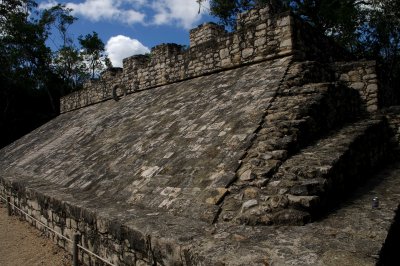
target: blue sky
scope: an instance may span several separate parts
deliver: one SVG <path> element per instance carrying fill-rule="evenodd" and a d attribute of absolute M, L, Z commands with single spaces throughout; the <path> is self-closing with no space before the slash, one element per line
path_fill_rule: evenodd
<path fill-rule="evenodd" d="M 73 9 L 73 15 L 79 19 L 70 27 L 69 31 L 74 39 L 81 35 L 85 35 L 95 30 L 106 45 L 106 49 L 114 66 L 121 66 L 122 58 L 137 54 L 148 52 L 151 48 L 158 44 L 165 43 L 176 43 L 184 45 L 189 45 L 189 30 L 206 21 L 216 20 L 208 15 L 208 2 L 204 1 L 199 13 L 199 5 L 196 0 L 68 0 L 38 0 L 39 8 L 47 8 L 58 3 L 64 4 L 69 8 Z"/>

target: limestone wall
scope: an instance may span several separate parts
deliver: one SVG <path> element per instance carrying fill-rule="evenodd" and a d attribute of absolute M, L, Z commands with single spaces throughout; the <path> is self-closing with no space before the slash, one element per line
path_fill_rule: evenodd
<path fill-rule="evenodd" d="M 191 45 L 187 50 L 176 44 L 162 44 L 154 47 L 149 55 L 132 56 L 123 60 L 123 71 L 118 71 L 111 80 L 107 70 L 99 80 L 89 82 L 83 91 L 76 92 L 61 98 L 61 113 L 76 109 L 112 98 L 112 91 L 117 85 L 121 87 L 128 93 L 171 83 L 207 74 L 226 69 L 290 54 L 293 52 L 292 31 L 293 17 L 288 13 L 273 15 L 266 9 L 252 11 L 239 17 L 237 31 L 232 33 L 225 32 L 221 27 L 208 23 L 190 31 Z"/>
<path fill-rule="evenodd" d="M 60 106 L 62 113 L 107 100 L 126 94 L 212 73 L 219 71 L 282 56 L 295 55 L 296 60 L 315 60 L 321 62 L 345 61 L 353 58 L 348 52 L 308 24 L 288 12 L 279 14 L 272 14 L 267 7 L 263 9 L 256 9 L 239 15 L 237 21 L 237 31 L 228 33 L 222 27 L 212 23 L 206 23 L 190 31 L 190 47 L 186 49 L 182 46 L 177 44 L 162 44 L 154 47 L 149 55 L 136 55 L 123 60 L 123 69 L 113 69 L 105 71 L 99 80 L 93 80 L 87 83 L 84 90 L 73 93 L 62 98 Z M 375 72 L 375 62 L 353 62 L 351 63 L 338 63 L 335 68 L 339 73 L 338 78 L 349 83 L 354 88 L 360 91 L 369 111 L 374 111 L 378 109 L 379 98 L 377 82 Z"/>
<path fill-rule="evenodd" d="M 335 63 L 334 67 L 338 80 L 346 83 L 350 87 L 358 91 L 365 105 L 367 111 L 373 112 L 379 109 L 382 96 L 382 90 L 379 90 L 379 85 L 377 76 L 376 71 L 376 61 L 354 61 L 352 62 L 339 62 Z"/>
<path fill-rule="evenodd" d="M 199 45 L 208 41 L 216 40 L 219 36 L 223 36 L 227 35 L 227 33 L 224 28 L 223 26 L 218 25 L 214 23 L 205 23 L 191 30 L 190 31 L 190 47 L 195 47 L 193 46 Z"/>
<path fill-rule="evenodd" d="M 113 99 L 113 89 L 117 87 L 121 82 L 120 76 L 122 75 L 122 68 L 113 68 L 103 73 L 100 80 L 91 80 L 86 83 L 84 89 L 74 92 L 60 99 L 60 112 L 62 113 L 67 111 L 76 109 L 93 104 L 109 99 Z M 123 94 L 119 89 L 118 91 L 119 95 Z"/>
<path fill-rule="evenodd" d="M 40 193 L 36 190 L 27 188 L 21 183 L 15 182 L 13 183 L 0 178 L 0 195 L 10 197 L 12 203 L 34 218 L 27 217 L 19 211 L 14 209 L 13 214 L 19 216 L 44 233 L 55 243 L 71 253 L 72 253 L 72 243 L 51 232 L 34 219 L 39 221 L 66 238 L 72 240 L 75 233 L 80 235 L 79 244 L 115 265 L 152 265 L 151 256 L 148 255 L 151 244 L 146 236 L 140 232 L 122 226 L 118 221 L 101 218 L 93 212 L 85 208 L 81 207 L 76 203 L 69 203 Z M 99 261 L 92 257 L 79 248 L 79 258 L 86 265 L 98 265 Z"/>

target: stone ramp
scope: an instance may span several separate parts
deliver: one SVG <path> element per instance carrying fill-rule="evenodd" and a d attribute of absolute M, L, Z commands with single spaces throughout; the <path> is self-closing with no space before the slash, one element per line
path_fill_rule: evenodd
<path fill-rule="evenodd" d="M 115 264 L 206 265 L 218 265 L 224 263 L 231 265 L 278 263 L 287 262 L 294 265 L 316 264 L 320 260 L 337 253 L 349 257 L 349 253 L 340 253 L 335 240 L 328 246 L 308 245 L 302 239 L 314 241 L 318 233 L 332 224 L 334 232 L 339 232 L 334 215 L 302 227 L 291 226 L 279 227 L 273 226 L 256 228 L 247 225 L 298 224 L 320 216 L 319 208 L 326 206 L 322 203 L 333 194 L 295 194 L 292 190 L 307 178 L 300 177 L 295 184 L 289 177 L 306 160 L 303 173 L 320 165 L 309 154 L 325 155 L 332 152 L 321 149 L 320 143 L 335 141 L 335 137 L 323 134 L 344 128 L 338 133 L 347 144 L 346 149 L 338 151 L 342 156 L 360 136 L 368 135 L 369 129 L 385 130 L 386 126 L 381 120 L 364 120 L 354 123 L 363 112 L 358 93 L 342 85 L 331 82 L 331 72 L 315 62 L 295 62 L 291 56 L 279 59 L 239 68 L 131 94 L 117 101 L 108 101 L 64 114 L 4 149 L 0 151 L 0 171 L 2 186 L 8 194 L 12 194 L 16 204 L 61 234 L 71 238 L 74 232 L 82 233 L 82 244 Z M 385 226 L 371 248 L 376 255 L 383 244 Z M 367 264 L 375 260 L 365 249 L 362 258 L 354 257 Z M 359 241 L 367 241 L 364 235 L 345 246 L 348 250 Z M 345 236 L 351 238 L 360 233 L 359 228 L 354 228 Z M 54 236 L 54 241 L 68 249 L 68 243 Z M 265 214 L 262 209 L 270 202 L 275 206 Z M 385 212 L 386 224 L 390 224 L 391 215 Z M 86 263 L 90 263 L 89 256 L 81 254 Z M 356 160 L 365 158 L 356 153 Z M 329 83 L 317 83 L 326 78 Z M 334 157 L 329 163 L 337 165 Z"/>
<path fill-rule="evenodd" d="M 128 202 L 131 208 L 146 209 L 155 212 L 168 212 L 178 216 L 185 216 L 210 222 L 214 219 L 217 208 L 215 204 L 226 192 L 225 186 L 234 176 L 234 172 L 264 114 L 266 108 L 273 99 L 287 70 L 291 58 L 283 58 L 156 88 L 131 94 L 117 102 L 109 101 L 62 115 L 11 145 L 0 151 L 0 176 L 13 181 L 24 181 L 28 187 L 35 182 L 52 184 L 90 206 L 116 205 Z"/>
<path fill-rule="evenodd" d="M 156 265 L 263 265 L 267 264 L 304 265 L 317 265 L 321 261 L 331 262 L 336 257 L 342 262 L 349 259 L 364 265 L 371 265 L 376 261 L 392 219 L 397 196 L 388 197 L 388 208 L 383 211 L 371 209 L 370 190 L 366 189 L 356 195 L 354 204 L 345 205 L 316 222 L 304 226 L 256 227 L 228 222 L 235 221 L 246 224 L 297 223 L 304 218 L 299 213 L 314 216 L 319 205 L 304 204 L 300 197 L 317 197 L 321 195 L 299 195 L 282 193 L 293 201 L 270 212 L 276 215 L 276 219 L 262 220 L 255 210 L 261 197 L 280 195 L 281 189 L 291 190 L 286 175 L 305 160 L 310 162 L 310 167 L 318 166 L 317 159 L 313 165 L 308 153 L 320 154 L 320 143 L 333 141 L 334 136 L 324 137 L 324 132 L 344 127 L 338 134 L 350 145 L 371 128 L 383 131 L 387 126 L 380 120 L 363 120 L 354 124 L 354 120 L 361 114 L 358 93 L 335 83 L 319 83 L 307 84 L 307 71 L 313 63 L 297 64 L 290 57 L 253 65 L 128 95 L 118 102 L 110 101 L 64 114 L 1 151 L 1 187 L 14 195 L 15 203 L 70 239 L 75 231 L 82 233 L 82 244 L 115 264 Z M 228 203 L 243 192 L 244 197 L 240 199 L 233 218 L 225 219 Z M 398 180 L 391 176 L 389 181 L 374 180 L 381 193 Z M 242 168 L 248 163 L 254 165 L 254 159 L 258 160 L 247 180 Z M 275 166 L 264 173 L 256 171 L 270 164 L 275 160 Z M 356 210 L 364 220 L 355 222 L 356 218 L 348 214 Z M 373 236 L 363 231 L 375 226 L 380 227 Z M 68 247 L 66 241 L 53 237 L 62 246 Z M 90 263 L 89 256 L 81 254 L 86 263 Z M 257 200 L 257 205 L 250 204 L 252 200 Z M 282 181 L 282 188 L 275 181 Z M 227 190 L 236 187 L 241 190 Z M 360 254 L 350 253 L 357 250 Z"/>

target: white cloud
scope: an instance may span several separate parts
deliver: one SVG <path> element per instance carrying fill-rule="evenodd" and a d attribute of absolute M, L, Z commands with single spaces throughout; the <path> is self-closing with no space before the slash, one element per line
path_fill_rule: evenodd
<path fill-rule="evenodd" d="M 194 24 L 200 20 L 202 15 L 206 13 L 209 6 L 208 0 L 203 2 L 199 12 L 199 3 L 195 0 L 85 0 L 79 3 L 71 2 L 66 3 L 66 7 L 73 9 L 73 14 L 78 17 L 82 16 L 92 21 L 96 21 L 111 20 L 127 24 L 134 24 L 136 23 L 162 25 L 167 24 L 174 25 L 188 29 L 194 26 Z M 43 9 L 48 8 L 57 4 L 57 0 L 47 0 L 40 3 L 39 7 Z"/>
<path fill-rule="evenodd" d="M 167 24 L 177 23 L 178 25 L 188 29 L 193 27 L 193 25 L 201 19 L 201 15 L 206 12 L 205 8 L 209 8 L 209 4 L 207 0 L 201 4 L 204 6 L 200 8 L 198 3 L 194 0 L 158 0 L 153 2 L 152 7 L 156 13 L 154 16 L 153 23 L 158 25 Z M 200 9 L 200 15 L 199 12 L 199 7 Z"/>
<path fill-rule="evenodd" d="M 143 5 L 145 1 L 143 0 L 86 0 L 80 3 L 75 3 L 69 2 L 65 4 L 67 8 L 71 8 L 73 11 L 72 13 L 76 16 L 81 16 L 95 22 L 105 20 L 111 20 L 121 22 L 126 24 L 143 23 L 145 18 L 145 14 L 139 11 L 137 8 Z M 54 0 L 47 0 L 47 2 L 43 2 L 39 4 L 39 8 L 45 9 L 53 6 L 58 3 Z"/>
<path fill-rule="evenodd" d="M 73 3 L 67 3 L 66 7 L 73 9 L 73 13 L 76 15 L 81 15 L 93 21 L 108 20 L 114 20 L 129 24 L 144 22 L 145 14 L 135 10 L 136 9 L 129 9 L 121 8 L 121 5 L 127 1 L 115 0 L 86 0 L 85 2 L 77 4 Z M 129 2 L 138 2 L 136 1 L 128 1 Z"/>
<path fill-rule="evenodd" d="M 142 54 L 150 52 L 149 48 L 145 46 L 137 40 L 122 35 L 118 35 L 110 38 L 107 42 L 106 47 L 105 45 L 106 52 L 112 63 L 114 67 L 122 67 L 122 60 L 127 57 L 137 54 Z"/>
<path fill-rule="evenodd" d="M 48 9 L 58 4 L 57 1 L 53 0 L 48 0 L 47 2 L 43 2 L 39 3 L 39 6 L 37 6 L 41 9 Z"/>

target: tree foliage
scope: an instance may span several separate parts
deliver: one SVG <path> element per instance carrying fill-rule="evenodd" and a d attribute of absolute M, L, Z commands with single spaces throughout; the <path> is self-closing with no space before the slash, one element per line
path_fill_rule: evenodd
<path fill-rule="evenodd" d="M 90 43 L 84 43 L 85 47 L 80 47 L 75 44 L 79 41 L 71 39 L 67 29 L 77 19 L 71 15 L 71 10 L 60 4 L 45 10 L 40 10 L 34 0 L 0 0 L 0 126 L 1 131 L 0 142 L 0 148 L 55 116 L 59 113 L 59 100 L 60 96 L 82 87 L 83 82 L 93 75 L 93 63 L 89 69 L 86 55 L 80 51 L 91 52 L 97 61 L 96 52 L 91 51 Z M 96 33 L 93 33 L 95 44 L 104 51 L 104 46 Z M 101 60 L 106 61 L 104 55 Z M 48 47 L 50 42 L 53 48 Z"/>
<path fill-rule="evenodd" d="M 99 38 L 97 33 L 93 32 L 92 34 L 87 34 L 85 37 L 81 36 L 78 39 L 83 51 L 83 55 L 88 65 L 88 68 L 91 74 L 91 79 L 95 78 L 98 73 L 104 70 L 106 57 L 104 53 L 105 49 L 105 46 L 101 39 Z"/>
<path fill-rule="evenodd" d="M 210 11 L 211 15 L 219 18 L 222 24 L 231 28 L 235 28 L 235 19 L 237 14 L 248 10 L 256 7 L 260 7 L 268 5 L 277 12 L 285 10 L 288 8 L 287 1 L 285 0 L 211 0 L 210 3 Z"/>
<path fill-rule="evenodd" d="M 244 0 L 236 0 L 232 1 L 224 0 L 210 0 L 210 13 L 220 19 L 221 24 L 234 28 L 236 24 L 234 20 L 238 13 L 259 6 L 264 6 L 268 5 L 276 12 L 284 10 L 288 8 L 302 19 L 313 25 L 319 31 L 333 38 L 358 57 L 377 60 L 381 65 L 380 67 L 382 80 L 389 86 L 397 86 L 400 82 L 400 1 L 388 0 L 273 0 L 258 1 Z"/>

